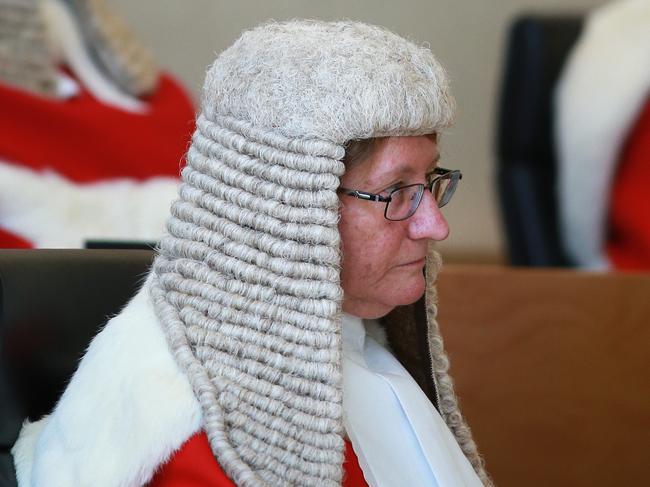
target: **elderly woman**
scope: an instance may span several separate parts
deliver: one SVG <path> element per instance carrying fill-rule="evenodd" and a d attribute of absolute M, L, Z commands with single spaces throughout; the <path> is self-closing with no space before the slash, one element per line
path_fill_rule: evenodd
<path fill-rule="evenodd" d="M 205 80 L 201 113 L 182 175 L 183 181 L 153 268 L 141 291 L 95 338 L 52 415 L 25 427 L 13 452 L 21 486 L 130 486 L 134 485 L 303 486 L 468 486 L 489 483 L 469 431 L 458 410 L 436 321 L 433 285 L 439 262 L 428 243 L 446 238 L 449 229 L 440 209 L 453 194 L 461 174 L 439 167 L 438 132 L 450 123 L 454 110 L 445 72 L 429 51 L 378 27 L 351 22 L 296 21 L 266 24 L 243 34 L 211 67 Z M 425 263 L 428 282 L 427 316 L 417 321 L 410 305 L 425 293 Z"/>

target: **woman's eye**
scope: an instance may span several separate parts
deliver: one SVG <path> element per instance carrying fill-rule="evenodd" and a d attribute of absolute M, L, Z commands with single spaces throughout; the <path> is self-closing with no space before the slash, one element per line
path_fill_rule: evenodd
<path fill-rule="evenodd" d="M 398 188 L 404 185 L 402 182 L 396 182 L 388 187 L 382 191 L 382 193 L 389 194 Z"/>

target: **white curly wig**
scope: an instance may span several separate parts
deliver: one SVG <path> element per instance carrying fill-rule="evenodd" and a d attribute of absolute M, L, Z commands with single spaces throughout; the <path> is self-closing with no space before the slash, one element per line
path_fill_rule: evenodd
<path fill-rule="evenodd" d="M 414 44 L 384 28 L 357 22 L 292 21 L 281 23 L 268 23 L 245 33 L 229 48 L 223 52 L 209 70 L 204 84 L 202 109 L 206 117 L 226 116 L 251 123 L 255 127 L 269 129 L 289 138 L 322 139 L 341 145 L 350 140 L 395 135 L 420 135 L 433 133 L 453 122 L 454 106 L 446 73 L 429 49 Z"/>

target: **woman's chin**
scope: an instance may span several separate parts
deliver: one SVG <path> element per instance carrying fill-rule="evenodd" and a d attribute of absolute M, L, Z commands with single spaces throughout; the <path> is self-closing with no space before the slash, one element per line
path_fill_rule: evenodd
<path fill-rule="evenodd" d="M 421 271 L 418 273 L 413 273 L 410 277 L 403 276 L 399 279 L 392 280 L 390 286 L 380 286 L 374 289 L 372 293 L 367 293 L 355 298 L 344 298 L 343 307 L 343 311 L 352 315 L 366 319 L 375 319 L 386 315 L 396 307 L 412 304 L 418 300 L 423 296 L 425 289 L 425 280 Z"/>
<path fill-rule="evenodd" d="M 425 280 L 423 275 L 420 273 L 402 284 L 395 287 L 394 292 L 389 298 L 394 306 L 399 306 L 412 304 L 422 297 L 425 291 Z"/>

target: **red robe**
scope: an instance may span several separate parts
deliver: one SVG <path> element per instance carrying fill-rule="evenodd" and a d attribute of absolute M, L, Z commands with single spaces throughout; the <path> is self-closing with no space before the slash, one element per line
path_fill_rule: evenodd
<path fill-rule="evenodd" d="M 162 466 L 147 487 L 237 487 L 223 471 L 213 455 L 206 434 L 202 432 L 194 435 L 175 453 L 169 461 Z M 350 443 L 345 441 L 345 455 L 343 487 L 367 487 L 356 456 Z"/>
<path fill-rule="evenodd" d="M 162 75 L 157 89 L 151 96 L 143 99 L 149 109 L 144 113 L 133 113 L 100 102 L 81 86 L 79 94 L 67 100 L 50 99 L 8 86 L 0 83 L 0 163 L 14 164 L 37 171 L 52 171 L 72 182 L 81 183 L 108 181 L 118 178 L 126 178 L 141 181 L 157 176 L 177 177 L 194 128 L 195 113 L 192 101 L 180 84 L 168 75 Z M 31 248 L 32 243 L 3 229 L 0 220 L 0 248 Z"/>
<path fill-rule="evenodd" d="M 625 270 L 650 270 L 650 108 L 650 98 L 640 114 L 628 137 L 617 166 L 617 172 L 613 184 L 609 217 L 609 235 L 607 245 L 607 253 L 615 268 Z"/>

